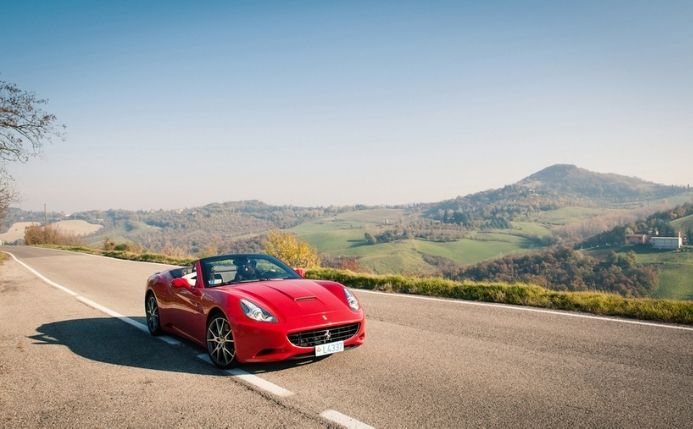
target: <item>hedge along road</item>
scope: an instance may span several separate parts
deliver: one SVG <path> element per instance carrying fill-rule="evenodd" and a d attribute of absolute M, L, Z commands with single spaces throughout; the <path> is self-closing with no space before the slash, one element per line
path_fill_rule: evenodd
<path fill-rule="evenodd" d="M 267 418 L 270 426 L 283 424 L 281 415 L 272 413 L 271 407 L 293 410 L 310 419 L 334 411 L 343 424 L 367 424 L 375 427 L 550 426 L 686 427 L 693 417 L 693 331 L 690 327 L 629 323 L 617 320 L 565 316 L 559 312 L 523 311 L 508 305 L 473 305 L 452 301 L 355 291 L 367 312 L 367 342 L 363 347 L 314 362 L 243 366 L 244 370 L 279 388 L 294 393 L 289 396 L 279 396 L 236 380 L 228 380 L 229 388 L 240 383 L 271 399 L 261 403 L 268 410 L 253 409 Z M 95 303 L 136 320 L 143 320 L 143 293 L 146 276 L 166 266 L 27 247 L 11 247 L 5 249 L 50 280 Z M 163 366 L 145 369 L 149 371 L 170 371 L 190 373 L 191 389 L 204 390 L 209 377 L 200 373 L 197 355 L 205 352 L 188 344 L 168 345 L 151 338 L 127 324 L 118 322 L 133 344 L 114 353 L 142 355 L 142 343 L 150 344 L 154 358 L 181 354 L 177 368 Z M 170 413 L 170 404 L 165 397 L 152 413 Z M 82 333 L 79 327 L 69 331 L 76 336 L 93 335 L 86 324 Z M 37 279 L 32 288 L 52 289 Z M 234 405 L 244 408 L 252 404 L 243 402 Z M 318 420 L 325 425 L 334 420 Z"/>

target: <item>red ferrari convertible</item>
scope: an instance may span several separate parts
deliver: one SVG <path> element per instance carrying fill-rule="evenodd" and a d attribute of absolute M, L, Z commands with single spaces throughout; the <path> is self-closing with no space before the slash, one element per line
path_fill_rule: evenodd
<path fill-rule="evenodd" d="M 147 281 L 145 304 L 147 325 L 152 336 L 167 332 L 178 335 L 206 347 L 213 364 L 226 369 L 242 362 L 265 362 L 330 354 L 361 345 L 365 339 L 365 317 L 359 302 L 349 289 L 337 282 L 306 279 L 280 261 L 268 255 L 250 254 L 234 254 L 200 259 L 190 266 L 153 274 Z"/>

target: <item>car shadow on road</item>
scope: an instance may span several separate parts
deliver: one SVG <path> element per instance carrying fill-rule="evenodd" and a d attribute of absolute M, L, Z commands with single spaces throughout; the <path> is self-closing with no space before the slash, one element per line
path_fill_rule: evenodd
<path fill-rule="evenodd" d="M 127 325 L 117 318 L 104 317 L 100 318 L 75 319 L 60 321 L 43 324 L 36 329 L 37 334 L 29 337 L 37 345 L 59 345 L 67 347 L 74 353 L 87 359 L 110 364 L 157 370 L 207 375 L 226 376 L 223 372 L 214 367 L 209 363 L 197 358 L 200 353 L 207 353 L 204 349 L 190 342 L 177 338 L 182 345 L 172 346 L 134 328 Z M 266 364 L 242 365 L 243 370 L 256 374 L 279 371 L 313 362 L 314 359 Z M 133 319 L 145 325 L 144 317 L 129 317 Z"/>
<path fill-rule="evenodd" d="M 156 370 L 211 375 L 222 375 L 208 364 L 196 358 L 196 354 L 191 352 L 191 345 L 171 346 L 125 324 L 117 318 L 104 317 L 102 318 L 72 319 L 43 324 L 35 330 L 39 333 L 29 337 L 35 344 L 48 346 L 55 345 L 66 346 L 74 353 L 87 359 L 116 365 L 136 367 Z M 145 323 L 142 317 L 131 317 L 136 321 Z"/>

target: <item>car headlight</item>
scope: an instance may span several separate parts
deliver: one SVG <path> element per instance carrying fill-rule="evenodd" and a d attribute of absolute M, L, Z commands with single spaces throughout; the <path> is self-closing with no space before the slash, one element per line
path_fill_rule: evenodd
<path fill-rule="evenodd" d="M 357 298 L 346 288 L 344 288 L 344 292 L 348 303 L 350 308 L 355 311 L 358 311 L 360 307 Z"/>
<path fill-rule="evenodd" d="M 275 317 L 269 312 L 258 305 L 250 301 L 245 299 L 241 299 L 240 302 L 241 307 L 245 315 L 250 319 L 262 322 L 268 322 L 273 323 L 277 321 Z"/>

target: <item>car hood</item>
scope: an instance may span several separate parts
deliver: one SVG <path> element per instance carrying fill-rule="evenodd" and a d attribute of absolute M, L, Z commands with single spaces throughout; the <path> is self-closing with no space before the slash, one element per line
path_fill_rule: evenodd
<path fill-rule="evenodd" d="M 314 281 L 305 279 L 291 279 L 287 280 L 260 281 L 235 285 L 230 291 L 243 294 L 260 305 L 267 306 L 269 310 L 273 311 L 287 318 L 294 318 L 321 313 L 326 314 L 348 310 L 348 305 L 343 297 L 334 294 L 327 288 Z"/>

